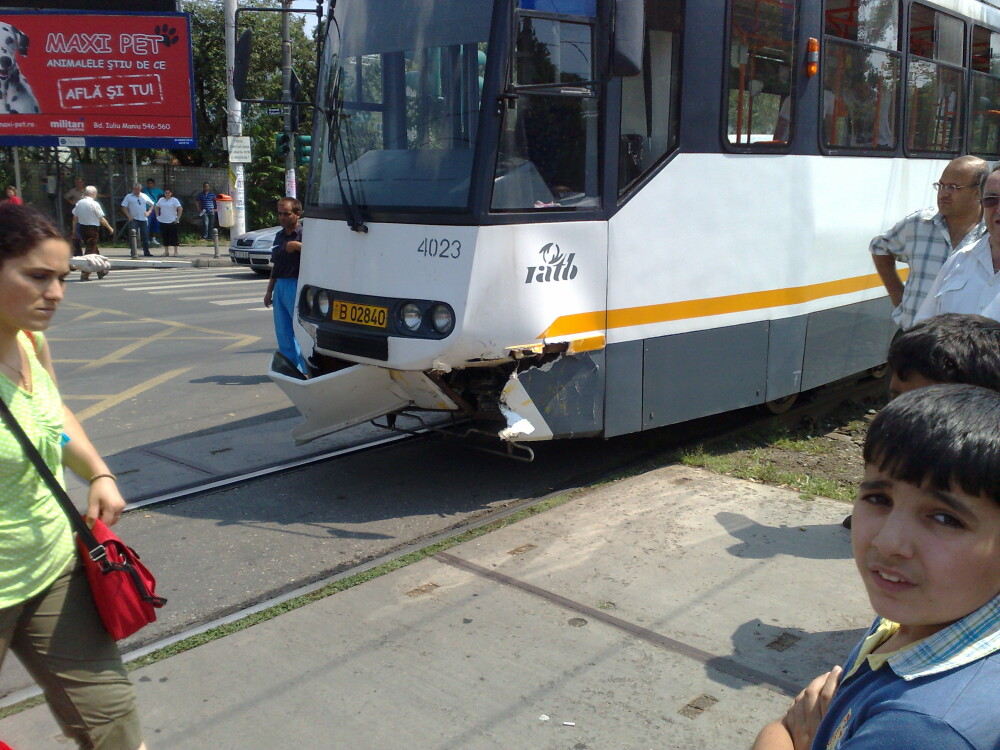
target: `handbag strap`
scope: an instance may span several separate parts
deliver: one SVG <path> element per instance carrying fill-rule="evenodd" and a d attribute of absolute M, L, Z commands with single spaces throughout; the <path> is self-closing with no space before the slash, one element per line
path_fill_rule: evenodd
<path fill-rule="evenodd" d="M 0 397 L 0 415 L 17 440 L 68 517 L 73 528 L 87 547 L 90 558 L 96 563 L 106 558 L 105 548 L 96 538 L 51 470 L 14 415 L 4 400 Z"/>

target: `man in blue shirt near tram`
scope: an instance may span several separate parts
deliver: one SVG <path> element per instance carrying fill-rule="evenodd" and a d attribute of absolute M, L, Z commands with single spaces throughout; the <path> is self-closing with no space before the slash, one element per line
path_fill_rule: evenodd
<path fill-rule="evenodd" d="M 278 201 L 277 208 L 278 219 L 281 229 L 277 234 L 272 249 L 272 269 L 264 299 L 265 307 L 273 307 L 274 323 L 279 352 L 304 375 L 308 371 L 294 332 L 295 301 L 300 264 L 302 242 L 302 227 L 300 221 L 303 206 L 296 198 L 286 197 Z"/>
<path fill-rule="evenodd" d="M 935 187 L 937 194 L 937 208 L 927 208 L 914 212 L 871 241 L 870 250 L 876 270 L 883 282 L 893 306 L 892 317 L 902 330 L 908 329 L 945 261 L 954 253 L 975 244 L 986 232 L 979 200 L 979 188 L 989 172 L 989 165 L 982 159 L 969 155 L 955 158 L 947 165 Z M 897 260 L 909 264 L 909 275 L 904 286 L 896 270 Z"/>

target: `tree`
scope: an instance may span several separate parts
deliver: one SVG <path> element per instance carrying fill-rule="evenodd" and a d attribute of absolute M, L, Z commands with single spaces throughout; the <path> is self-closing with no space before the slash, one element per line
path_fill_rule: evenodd
<path fill-rule="evenodd" d="M 181 164 L 196 166 L 224 166 L 228 163 L 222 139 L 228 132 L 223 3 L 219 0 L 182 0 L 181 9 L 191 15 L 191 26 L 195 108 L 197 128 L 197 148 L 172 152 Z M 254 162 L 245 165 L 246 198 L 249 223 L 275 224 L 274 203 L 284 192 L 284 165 L 273 156 L 274 133 L 282 129 L 283 122 L 280 116 L 268 115 L 261 105 L 243 105 L 243 133 L 253 139 Z M 281 13 L 240 13 L 240 31 L 250 26 L 254 31 L 254 41 L 247 90 L 254 98 L 281 99 Z M 302 85 L 300 99 L 312 99 L 316 80 L 316 42 L 306 35 L 304 18 L 298 14 L 291 14 L 291 31 L 293 65 Z M 281 8 L 281 0 L 256 0 L 255 7 Z M 310 131 L 311 111 L 307 110 L 303 119 L 302 131 Z"/>

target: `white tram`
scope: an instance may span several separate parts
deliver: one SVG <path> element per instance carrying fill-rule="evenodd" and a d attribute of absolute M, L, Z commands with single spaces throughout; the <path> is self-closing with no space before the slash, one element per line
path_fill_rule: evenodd
<path fill-rule="evenodd" d="M 871 237 L 911 211 L 934 203 L 932 187 L 946 160 L 965 152 L 996 159 L 1000 150 L 1000 10 L 970 0 L 336 0 L 322 61 L 300 283 L 297 334 L 314 370 L 306 380 L 272 368 L 270 374 L 307 419 L 293 435 L 300 443 L 383 415 L 432 409 L 469 417 L 511 443 L 581 436 L 615 436 L 782 398 L 881 364 L 893 332 L 889 304 L 866 249 Z"/>

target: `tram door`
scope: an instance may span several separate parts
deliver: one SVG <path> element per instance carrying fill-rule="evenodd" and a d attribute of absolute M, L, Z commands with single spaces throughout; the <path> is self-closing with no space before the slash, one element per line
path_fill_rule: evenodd
<path fill-rule="evenodd" d="M 608 251 L 608 326 L 606 364 L 605 435 L 610 436 L 642 430 L 646 419 L 643 407 L 644 382 L 657 380 L 644 375 L 644 337 L 657 335 L 652 326 L 644 325 L 643 312 L 662 300 L 664 266 L 671 263 L 655 248 L 678 230 L 676 225 L 665 227 L 656 223 L 676 198 L 664 183 L 664 176 L 672 167 L 645 181 L 678 146 L 680 120 L 681 62 L 684 10 L 684 0 L 645 0 L 645 35 L 642 68 L 637 75 L 621 78 L 621 111 L 609 113 L 609 118 L 619 117 L 618 161 L 608 160 L 608 169 L 617 169 L 618 198 L 630 201 L 609 224 Z"/>

